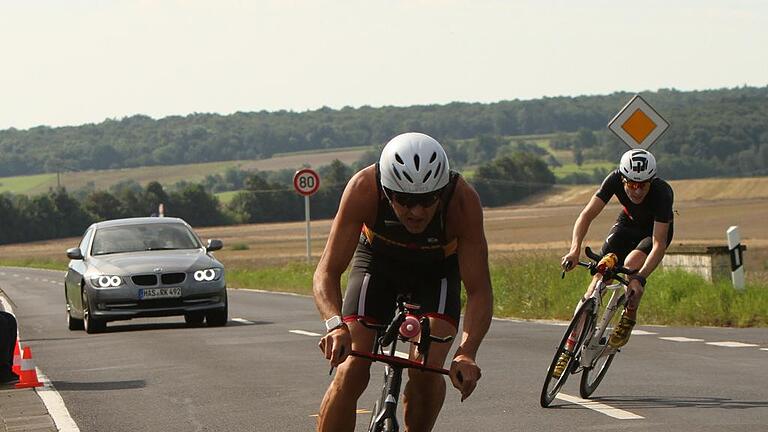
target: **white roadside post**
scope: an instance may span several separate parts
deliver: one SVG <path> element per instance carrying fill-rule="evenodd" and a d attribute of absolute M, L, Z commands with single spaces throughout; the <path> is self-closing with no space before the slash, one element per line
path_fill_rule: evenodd
<path fill-rule="evenodd" d="M 743 290 L 745 286 L 745 276 L 743 264 L 742 248 L 740 242 L 740 235 L 738 226 L 730 226 L 727 231 L 727 236 L 728 246 L 730 253 L 732 280 L 733 285 L 735 289 Z"/>
<path fill-rule="evenodd" d="M 317 172 L 309 168 L 298 170 L 294 175 L 293 182 L 295 190 L 305 198 L 306 241 L 306 245 L 307 263 L 311 263 L 311 236 L 310 213 L 310 196 L 318 191 L 320 184 L 320 179 Z"/>

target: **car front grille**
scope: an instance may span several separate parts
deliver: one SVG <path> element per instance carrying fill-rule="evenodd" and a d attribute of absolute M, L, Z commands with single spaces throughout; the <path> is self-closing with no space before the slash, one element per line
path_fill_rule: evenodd
<path fill-rule="evenodd" d="M 161 276 L 162 283 L 167 285 L 178 284 L 183 283 L 187 275 L 184 273 L 166 273 Z"/>
<path fill-rule="evenodd" d="M 147 274 L 145 275 L 136 275 L 131 278 L 134 284 L 141 286 L 152 286 L 157 284 L 157 276 L 153 274 Z"/>

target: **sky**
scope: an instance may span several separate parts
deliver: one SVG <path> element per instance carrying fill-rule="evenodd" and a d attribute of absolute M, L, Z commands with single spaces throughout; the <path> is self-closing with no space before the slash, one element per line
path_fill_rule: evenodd
<path fill-rule="evenodd" d="M 617 91 L 644 92 L 665 88 L 689 90 L 768 85 L 768 2 L 761 0 L 652 0 L 643 2 L 588 0 L 573 1 L 499 0 L 248 0 L 154 0 L 0 0 L 0 129 L 76 125 L 141 114 L 155 118 L 199 112 L 227 114 L 240 111 L 311 110 L 324 107 L 442 104 L 454 101 L 481 102 L 561 96 L 608 94 Z"/>

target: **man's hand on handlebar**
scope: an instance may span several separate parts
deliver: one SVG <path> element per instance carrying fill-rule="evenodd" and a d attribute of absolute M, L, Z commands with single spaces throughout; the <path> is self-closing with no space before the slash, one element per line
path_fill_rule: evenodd
<path fill-rule="evenodd" d="M 453 386 L 461 392 L 462 396 L 461 400 L 462 402 L 470 396 L 474 390 L 481 375 L 481 371 L 474 360 L 468 356 L 462 354 L 455 357 L 452 362 L 449 373 Z"/>
<path fill-rule="evenodd" d="M 329 332 L 321 338 L 318 345 L 319 349 L 325 354 L 326 359 L 328 359 L 332 367 L 336 367 L 345 361 L 348 355 L 350 354 L 352 341 L 349 329 L 346 325 L 340 327 Z"/>
<path fill-rule="evenodd" d="M 569 271 L 576 267 L 576 266 L 579 261 L 580 254 L 577 250 L 576 252 L 570 252 L 561 258 L 561 266 L 564 271 Z"/>

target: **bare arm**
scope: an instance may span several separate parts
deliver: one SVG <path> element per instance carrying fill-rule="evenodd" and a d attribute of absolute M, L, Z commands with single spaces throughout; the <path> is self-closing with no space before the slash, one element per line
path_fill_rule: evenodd
<path fill-rule="evenodd" d="M 574 225 L 571 243 L 571 247 L 569 253 L 562 258 L 562 265 L 565 270 L 569 271 L 574 268 L 576 263 L 579 259 L 583 241 L 592 222 L 604 208 L 606 203 L 596 195 L 593 195 L 590 201 L 581 212 Z"/>
<path fill-rule="evenodd" d="M 667 238 L 669 227 L 669 223 L 657 222 L 654 222 L 652 240 L 652 248 L 648 257 L 638 273 L 640 275 L 647 278 L 655 269 L 662 260 L 667 248 Z"/>
<path fill-rule="evenodd" d="M 484 234 L 482 209 L 478 195 L 472 188 L 462 182 L 457 190 L 459 207 L 458 211 L 461 223 L 457 233 L 458 248 L 457 250 L 461 276 L 465 287 L 467 299 L 464 314 L 461 342 L 455 354 L 451 369 L 452 383 L 462 392 L 463 400 L 471 394 L 480 376 L 480 370 L 474 362 L 479 346 L 490 326 L 493 309 L 493 297 L 490 279 L 487 242 Z"/>
<path fill-rule="evenodd" d="M 341 314 L 342 303 L 341 284 L 341 275 L 346 269 L 354 253 L 359 237 L 362 225 L 366 220 L 367 212 L 375 211 L 377 192 L 370 182 L 371 173 L 369 167 L 356 174 L 347 185 L 341 199 L 338 212 L 333 222 L 327 243 L 313 277 L 313 292 L 316 306 L 323 320 Z M 345 360 L 351 349 L 351 338 L 346 326 L 330 332 L 321 339 L 319 346 L 332 365 L 336 366 Z"/>
<path fill-rule="evenodd" d="M 578 252 L 581 250 L 583 241 L 593 220 L 596 218 L 606 205 L 607 204 L 595 195 L 593 195 L 590 201 L 577 218 L 573 230 L 570 252 Z"/>

